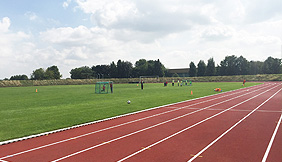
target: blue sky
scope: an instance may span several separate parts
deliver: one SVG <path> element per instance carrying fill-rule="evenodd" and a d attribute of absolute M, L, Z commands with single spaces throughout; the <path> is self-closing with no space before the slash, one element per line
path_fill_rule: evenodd
<path fill-rule="evenodd" d="M 192 60 L 196 64 L 201 60 L 207 61 L 212 56 L 218 65 L 227 55 L 243 56 L 249 60 L 263 61 L 270 56 L 277 58 L 281 58 L 282 30 L 282 0 L 251 0 L 247 1 L 239 0 L 214 0 L 210 1 L 202 0 L 119 0 L 48 0 L 33 1 L 29 0 L 1 0 L 0 5 L 0 79 L 9 78 L 13 75 L 25 74 L 29 76 L 35 69 L 48 67 L 54 65 L 58 66 L 64 78 L 71 77 L 69 73 L 71 69 L 82 66 L 90 66 L 101 64 L 108 64 L 119 59 L 129 61 L 133 63 L 141 58 L 159 60 L 168 68 L 186 68 Z"/>
<path fill-rule="evenodd" d="M 70 8 L 76 6 L 70 4 L 68 9 L 63 8 L 63 3 L 66 1 L 58 0 L 42 0 L 38 1 L 30 0 L 21 0 L 23 1 L 15 0 L 8 0 L 10 1 L 4 0 L 6 1 L 0 1 L 0 13 L 1 17 L 8 17 L 12 20 L 11 31 L 17 31 L 34 32 L 30 30 L 43 31 L 49 28 L 64 27 L 75 27 L 80 25 L 84 25 L 89 26 L 89 21 L 83 21 L 83 19 L 89 19 L 89 15 L 84 13 L 80 10 L 75 11 Z M 33 21 L 31 19 L 33 15 Z"/>

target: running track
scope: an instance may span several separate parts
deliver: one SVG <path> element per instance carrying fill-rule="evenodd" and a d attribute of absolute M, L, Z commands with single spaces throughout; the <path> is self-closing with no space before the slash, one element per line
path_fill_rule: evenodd
<path fill-rule="evenodd" d="M 253 162 L 264 161 L 275 162 L 282 161 L 282 128 L 281 124 L 282 112 L 282 82 L 271 82 L 260 85 L 192 100 L 174 104 L 147 111 L 73 129 L 4 145 L 0 146 L 0 162 L 21 161 L 35 162 L 50 161 L 97 161 L 101 162 L 114 161 L 155 161 L 166 162 L 179 161 L 184 162 L 189 161 L 229 161 L 244 161 Z"/>

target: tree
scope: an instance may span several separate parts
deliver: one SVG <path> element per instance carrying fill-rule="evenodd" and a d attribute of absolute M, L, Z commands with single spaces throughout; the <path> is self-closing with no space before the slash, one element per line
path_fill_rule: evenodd
<path fill-rule="evenodd" d="M 218 74 L 223 75 L 236 75 L 236 63 L 237 57 L 234 55 L 230 56 L 226 56 L 224 60 L 222 62 L 221 60 L 220 67 L 220 73 Z"/>
<path fill-rule="evenodd" d="M 114 60 L 110 65 L 109 71 L 111 79 L 112 78 L 117 78 L 117 67 L 114 62 Z"/>
<path fill-rule="evenodd" d="M 34 80 L 38 80 L 53 79 L 60 79 L 62 76 L 59 71 L 58 67 L 54 65 L 55 66 L 48 67 L 46 70 L 46 71 L 42 68 L 36 69 L 31 75 L 31 79 Z"/>
<path fill-rule="evenodd" d="M 262 74 L 263 72 L 262 67 L 263 69 L 263 62 L 259 61 L 250 61 L 249 64 L 249 74 L 251 75 Z"/>
<path fill-rule="evenodd" d="M 110 76 L 110 66 L 108 65 L 98 65 L 95 67 L 94 65 L 92 68 L 93 74 L 98 74 L 96 75 L 100 76 L 100 78 L 109 78 Z"/>
<path fill-rule="evenodd" d="M 149 76 L 151 76 L 155 75 L 154 64 L 156 63 L 152 60 L 149 60 L 147 61 L 148 63 L 147 75 Z"/>
<path fill-rule="evenodd" d="M 155 61 L 154 64 L 154 71 L 155 73 L 153 74 L 161 77 L 165 76 L 164 75 L 164 70 L 165 68 L 162 64 L 159 59 Z"/>
<path fill-rule="evenodd" d="M 81 73 L 82 69 L 80 68 L 74 68 L 76 69 L 72 69 L 70 72 L 72 80 L 73 79 L 81 79 Z"/>
<path fill-rule="evenodd" d="M 215 63 L 213 59 L 214 58 L 210 58 L 208 61 L 207 67 L 206 70 L 206 75 L 209 76 L 214 76 L 216 73 Z"/>
<path fill-rule="evenodd" d="M 250 65 L 248 60 L 247 62 L 247 59 L 242 56 L 240 56 L 240 57 L 236 59 L 236 74 L 239 75 L 245 75 L 249 74 Z"/>
<path fill-rule="evenodd" d="M 118 78 L 130 78 L 132 74 L 133 67 L 131 62 L 118 60 L 117 65 L 117 70 Z"/>
<path fill-rule="evenodd" d="M 86 79 L 91 78 L 92 74 L 93 74 L 92 69 L 87 66 L 83 66 L 83 67 L 76 68 L 71 70 L 70 72 L 72 80 L 73 79 Z"/>
<path fill-rule="evenodd" d="M 132 63 L 128 61 L 124 61 L 126 62 L 123 62 L 123 67 L 124 71 L 123 75 L 124 73 L 123 78 L 131 78 L 132 77 L 132 73 L 133 67 Z"/>
<path fill-rule="evenodd" d="M 189 73 L 190 78 L 191 77 L 195 77 L 196 76 L 196 72 L 197 70 L 195 65 L 192 61 L 189 66 L 190 66 Z"/>
<path fill-rule="evenodd" d="M 206 72 L 206 65 L 203 60 L 200 60 L 197 66 L 198 66 L 197 76 L 204 76 Z"/>
<path fill-rule="evenodd" d="M 42 80 L 46 79 L 45 72 L 43 68 L 38 68 L 40 69 L 37 69 L 34 71 L 33 72 L 31 75 L 31 79 L 34 80 Z"/>
<path fill-rule="evenodd" d="M 25 75 L 14 75 L 16 76 L 12 76 L 11 75 L 10 80 L 28 80 L 28 77 Z"/>
<path fill-rule="evenodd" d="M 139 60 L 135 62 L 135 66 L 134 71 L 136 77 L 143 76 L 149 75 L 148 74 L 148 62 L 144 59 L 139 59 Z"/>
<path fill-rule="evenodd" d="M 281 59 L 277 59 L 276 57 L 276 59 L 271 57 L 269 57 L 264 61 L 263 66 L 263 73 L 266 74 L 279 74 L 280 72 Z"/>
<path fill-rule="evenodd" d="M 47 68 L 45 73 L 47 74 L 45 74 L 47 79 L 60 79 L 62 76 L 59 71 L 58 67 L 54 65 L 52 66 Z"/>

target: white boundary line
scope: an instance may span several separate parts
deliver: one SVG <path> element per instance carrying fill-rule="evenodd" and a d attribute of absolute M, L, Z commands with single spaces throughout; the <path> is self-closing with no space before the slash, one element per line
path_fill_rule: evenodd
<path fill-rule="evenodd" d="M 238 89 L 221 93 L 214 94 L 197 98 L 192 99 L 178 102 L 165 105 L 160 106 L 147 109 L 130 113 L 125 114 L 108 118 L 91 122 L 86 123 L 73 126 L 64 128 L 51 131 L 47 132 L 39 133 L 41 134 L 36 134 L 20 138 L 0 142 L 0 146 L 3 145 L 16 142 L 33 138 L 41 136 L 43 136 L 55 133 L 60 132 L 67 130 L 76 128 L 102 122 L 118 118 L 123 117 L 140 113 L 157 109 L 167 107 L 165 106 L 169 106 L 186 102 L 188 102 L 203 98 L 208 97 L 214 96 L 240 90 L 241 89 L 246 89 L 246 90 L 254 87 L 259 86 L 259 87 L 265 84 L 265 83 L 261 84 L 248 87 Z"/>
<path fill-rule="evenodd" d="M 164 114 L 170 112 L 178 110 L 183 108 L 207 102 L 221 98 L 239 93 L 240 92 L 237 92 L 230 94 L 204 101 L 200 102 L 187 106 L 181 107 L 178 109 L 176 109 L 168 111 L 150 116 L 132 121 L 118 125 L 117 125 L 99 130 L 85 134 L 71 138 L 66 139 L 61 141 L 59 141 L 45 145 L 34 148 L 20 152 L 16 153 L 12 155 L 8 155 L 4 157 L 0 158 L 0 160 L 3 159 L 8 158 L 12 156 L 16 156 L 19 155 L 33 151 L 47 147 L 54 145 L 72 140 L 86 136 L 92 134 L 100 132 L 114 128 L 124 125 L 129 124 L 134 122 L 139 121 L 152 117 Z M 226 100 L 204 108 L 193 112 L 190 112 L 190 114 L 200 111 L 201 111 L 210 107 L 226 102 L 236 98 L 238 98 L 242 96 L 247 95 L 254 92 L 258 91 L 262 89 L 266 88 L 268 87 L 263 87 L 258 89 L 257 89 L 248 93 L 243 94 L 239 96 L 237 96 L 231 99 Z M 105 145 L 108 142 L 104 142 Z"/>
<path fill-rule="evenodd" d="M 1 162 L 7 162 L 9 161 L 1 160 L 0 161 Z"/>
<path fill-rule="evenodd" d="M 106 144 L 109 143 L 122 139 L 133 135 L 139 133 L 153 128 L 173 121 L 184 117 L 195 113 L 209 108 L 223 103 L 245 95 L 252 93 L 251 91 L 250 93 L 248 93 L 238 96 L 235 97 L 218 103 L 211 105 L 201 109 L 191 112 L 185 114 L 171 119 L 154 125 L 142 129 L 131 133 L 129 134 L 124 135 L 116 138 L 99 144 L 73 153 L 55 160 L 51 162 L 55 162 L 68 158 L 79 154 L 90 150 L 101 146 Z M 266 87 L 253 91 L 254 92 L 260 90 L 265 88 Z M 272 89 L 274 88 L 272 88 L 268 90 L 263 92 L 264 93 Z M 221 111 L 224 112 L 226 111 Z"/>
<path fill-rule="evenodd" d="M 273 113 L 282 113 L 282 111 L 268 110 L 257 110 L 257 112 Z M 245 110 L 241 109 L 234 109 L 229 111 L 233 111 L 237 112 L 235 111 L 240 112 L 250 112 L 253 110 L 249 110 L 245 109 L 247 110 L 243 109 Z M 224 110 L 226 109 L 221 109 L 213 108 L 211 109 L 206 109 L 209 111 L 219 111 Z M 202 109 L 200 108 L 192 108 L 194 107 L 190 108 L 189 107 L 187 108 L 182 108 L 185 109 L 189 109 L 193 110 Z"/>
<path fill-rule="evenodd" d="M 282 113 L 280 117 L 280 118 L 277 124 L 273 134 L 269 143 L 266 151 L 262 160 L 262 162 L 265 162 L 267 158 L 271 148 L 277 132 L 279 127 L 281 123 L 282 117 Z"/>
<path fill-rule="evenodd" d="M 205 122 L 206 121 L 211 119 L 227 111 L 244 103 L 252 99 L 257 97 L 262 94 L 267 93 L 265 92 L 269 91 L 274 88 L 278 86 L 276 86 L 274 87 L 256 95 L 250 98 L 235 105 L 223 111 L 209 117 L 192 125 L 181 130 L 171 135 L 156 142 L 146 147 L 145 147 L 142 149 L 127 156 L 120 160 L 117 161 L 120 162 L 121 162 L 132 157 L 133 156 L 134 156 L 148 149 L 149 148 L 151 148 L 156 145 L 173 137 L 179 134 L 196 126 Z M 193 156 L 196 157 L 197 157 L 197 155 Z"/>
<path fill-rule="evenodd" d="M 249 113 L 244 117 L 240 120 L 227 130 L 218 137 L 203 149 L 199 152 L 193 157 L 189 160 L 186 162 L 191 162 L 199 156 L 210 147 L 215 143 L 218 141 L 225 135 L 238 125 L 244 120 L 250 116 L 252 114 L 258 109 L 262 106 L 272 98 L 278 93 L 282 90 L 282 88 L 279 90 L 274 94 L 266 100 L 252 111 Z"/>

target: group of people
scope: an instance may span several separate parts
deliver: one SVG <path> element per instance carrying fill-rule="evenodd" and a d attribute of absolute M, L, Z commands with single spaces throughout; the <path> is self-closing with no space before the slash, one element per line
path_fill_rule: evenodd
<path fill-rule="evenodd" d="M 178 79 L 177 84 L 179 86 L 183 86 L 185 83 L 185 86 L 188 86 L 188 80 L 181 81 L 183 80 L 179 81 Z M 189 81 L 189 85 L 192 86 L 192 81 Z M 172 86 L 174 86 L 174 80 L 172 80 Z"/>
<path fill-rule="evenodd" d="M 113 92 L 113 82 L 108 82 L 110 83 L 110 88 L 112 94 Z M 105 92 L 106 90 L 106 84 L 103 84 L 102 90 L 100 91 Z"/>
<path fill-rule="evenodd" d="M 178 82 L 178 86 L 184 86 L 185 83 L 185 86 L 188 86 L 188 80 L 182 81 L 183 80 L 179 81 L 178 79 L 177 84 Z M 140 82 L 141 86 L 141 90 L 143 90 L 144 86 L 144 82 L 142 79 Z M 165 87 L 168 86 L 168 82 L 166 82 L 168 81 L 164 82 L 164 85 Z M 192 86 L 192 81 L 189 81 L 189 85 Z M 172 86 L 174 86 L 174 80 L 172 80 Z"/>

